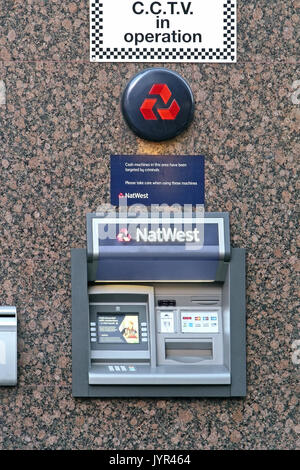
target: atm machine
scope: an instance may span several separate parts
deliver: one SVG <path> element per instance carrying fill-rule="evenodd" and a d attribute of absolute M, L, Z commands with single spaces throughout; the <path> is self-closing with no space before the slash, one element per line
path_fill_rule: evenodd
<path fill-rule="evenodd" d="M 233 397 L 246 396 L 245 285 L 245 250 L 230 247 L 229 213 L 206 213 L 204 217 L 141 219 L 119 215 L 106 217 L 93 213 L 87 215 L 87 249 L 73 249 L 71 254 L 72 270 L 72 338 L 73 396 L 80 397 Z"/>

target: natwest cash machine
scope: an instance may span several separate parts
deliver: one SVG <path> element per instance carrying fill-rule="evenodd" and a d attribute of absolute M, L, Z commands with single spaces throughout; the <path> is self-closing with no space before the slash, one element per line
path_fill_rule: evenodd
<path fill-rule="evenodd" d="M 245 281 L 245 250 L 230 247 L 229 213 L 205 213 L 204 217 L 181 218 L 177 217 L 139 218 L 119 215 L 109 216 L 92 213 L 87 215 L 87 249 L 73 249 L 71 257 L 72 267 L 72 339 L 73 395 L 79 397 L 231 397 L 246 396 Z"/>

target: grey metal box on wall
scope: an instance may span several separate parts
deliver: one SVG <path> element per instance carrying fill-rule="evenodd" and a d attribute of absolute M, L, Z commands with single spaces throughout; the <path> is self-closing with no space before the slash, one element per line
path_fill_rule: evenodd
<path fill-rule="evenodd" d="M 15 307 L 2 306 L 0 309 L 0 385 L 5 386 L 17 385 L 17 313 Z"/>

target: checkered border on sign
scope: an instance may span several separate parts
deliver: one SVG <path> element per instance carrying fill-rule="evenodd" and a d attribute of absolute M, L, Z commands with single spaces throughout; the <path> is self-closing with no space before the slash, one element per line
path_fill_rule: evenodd
<path fill-rule="evenodd" d="M 156 49 L 152 48 L 103 48 L 103 4 L 96 0 L 91 0 L 90 8 L 91 22 L 90 28 L 91 40 L 91 61 L 104 60 L 131 60 L 135 59 L 140 61 L 152 59 L 163 60 L 176 60 L 180 59 L 185 60 L 194 60 L 235 61 L 235 55 L 236 27 L 235 24 L 235 4 L 233 0 L 224 0 L 224 16 L 223 20 L 224 26 L 224 34 L 223 49 L 218 48 L 214 49 L 196 48 L 160 48 Z"/>

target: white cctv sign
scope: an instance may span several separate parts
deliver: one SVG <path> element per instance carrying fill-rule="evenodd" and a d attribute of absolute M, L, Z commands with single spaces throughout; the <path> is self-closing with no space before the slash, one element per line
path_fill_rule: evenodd
<path fill-rule="evenodd" d="M 98 62 L 219 62 L 229 63 L 236 62 L 236 0 L 187 0 L 179 1 L 161 0 L 157 1 L 149 0 L 90 0 L 90 60 Z"/>

